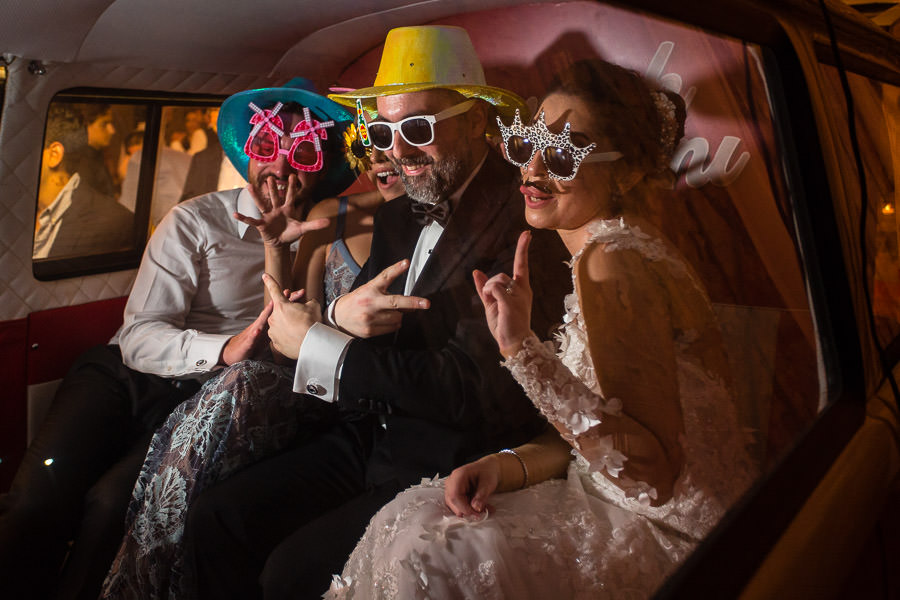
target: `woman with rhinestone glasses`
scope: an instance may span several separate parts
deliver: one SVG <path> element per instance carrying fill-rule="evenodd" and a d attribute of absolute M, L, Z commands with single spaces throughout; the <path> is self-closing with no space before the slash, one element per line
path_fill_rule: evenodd
<path fill-rule="evenodd" d="M 675 93 L 651 89 L 637 74 L 602 60 L 576 62 L 551 86 L 531 124 L 525 125 L 518 114 L 511 125 L 500 122 L 505 157 L 521 169 L 526 218 L 533 227 L 556 230 L 570 252 L 574 293 L 568 296 L 556 347 L 541 344 L 529 327 L 532 296 L 526 263 L 530 234 L 520 236 L 512 275 L 473 273 L 491 331 L 510 371 L 550 424 L 544 434 L 524 446 L 499 451 L 456 469 L 444 480 L 427 481 L 402 493 L 375 516 L 340 577 L 336 576 L 327 597 L 404 597 L 577 598 L 648 597 L 697 544 L 750 482 L 754 469 L 744 449 L 730 395 L 730 378 L 718 328 L 703 286 L 675 248 L 641 214 L 641 207 L 675 181 L 668 164 L 684 128 L 684 103 Z"/>

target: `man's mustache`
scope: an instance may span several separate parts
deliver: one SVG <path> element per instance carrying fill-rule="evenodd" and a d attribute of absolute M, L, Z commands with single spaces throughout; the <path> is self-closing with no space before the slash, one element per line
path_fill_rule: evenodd
<path fill-rule="evenodd" d="M 427 156 L 407 157 L 396 159 L 391 159 L 391 161 L 396 167 L 405 166 L 410 166 L 414 167 L 430 165 L 434 162 L 433 158 Z"/>

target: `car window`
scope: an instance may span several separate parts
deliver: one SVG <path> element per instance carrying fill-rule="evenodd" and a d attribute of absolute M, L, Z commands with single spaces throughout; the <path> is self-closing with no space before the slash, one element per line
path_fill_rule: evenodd
<path fill-rule="evenodd" d="M 211 191 L 245 185 L 242 178 L 223 157 L 214 126 L 220 100 L 187 100 L 177 96 L 141 95 L 134 92 L 80 89 L 61 92 L 51 102 L 47 113 L 34 221 L 33 270 L 37 279 L 53 279 L 137 267 L 145 242 L 168 210 L 183 199 Z"/>
<path fill-rule="evenodd" d="M 896 175 L 900 137 L 900 87 L 852 72 L 847 72 L 847 79 L 855 106 L 856 130 L 864 170 L 867 207 L 865 238 L 868 300 L 871 304 L 877 338 L 882 347 L 890 347 L 900 335 L 900 255 L 898 251 L 897 190 Z M 838 69 L 824 64 L 822 68 L 831 95 L 837 97 L 842 93 Z M 836 148 L 847 167 L 856 169 L 851 147 L 840 147 Z M 846 103 L 836 102 L 833 106 L 843 119 L 847 119 Z M 853 222 L 857 222 L 861 215 L 853 215 Z M 894 360 L 899 356 L 894 349 Z M 859 260 L 856 256 L 848 260 Z"/>

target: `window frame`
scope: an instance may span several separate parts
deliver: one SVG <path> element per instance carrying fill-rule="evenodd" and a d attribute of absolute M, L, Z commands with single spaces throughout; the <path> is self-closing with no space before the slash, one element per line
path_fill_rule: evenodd
<path fill-rule="evenodd" d="M 148 110 L 134 214 L 135 224 L 133 246 L 127 250 L 84 256 L 49 259 L 32 259 L 32 273 L 36 280 L 49 281 L 138 268 L 147 240 L 162 121 L 163 109 L 170 107 L 205 107 L 221 105 L 228 95 L 172 93 L 108 88 L 74 87 L 59 91 L 51 99 L 47 106 L 47 112 L 54 102 L 75 102 L 146 106 Z M 35 196 L 35 210 L 37 210 L 37 200 Z"/>

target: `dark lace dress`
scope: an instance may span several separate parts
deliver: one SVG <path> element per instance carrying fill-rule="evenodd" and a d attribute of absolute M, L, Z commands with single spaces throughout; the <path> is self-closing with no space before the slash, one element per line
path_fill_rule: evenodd
<path fill-rule="evenodd" d="M 154 436 L 134 489 L 126 519 L 126 534 L 104 583 L 102 598 L 192 598 L 190 582 L 184 579 L 182 538 L 187 511 L 193 500 L 208 486 L 332 424 L 336 416 L 332 405 L 292 392 L 294 366 L 278 366 L 271 361 L 243 361 L 227 368 L 206 383 L 196 395 L 179 405 Z M 348 291 L 360 269 L 342 240 L 347 199 L 341 197 L 335 241 L 325 263 L 324 287 L 326 303 Z"/>
<path fill-rule="evenodd" d="M 335 238 L 325 262 L 324 277 L 324 284 L 325 306 L 329 304 L 338 296 L 349 291 L 361 268 L 353 258 L 343 238 L 348 202 L 347 196 L 341 196 L 339 200 L 338 213 L 336 219 L 336 233 Z"/>

